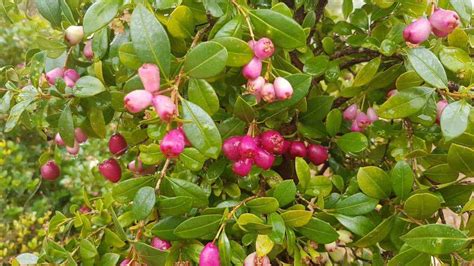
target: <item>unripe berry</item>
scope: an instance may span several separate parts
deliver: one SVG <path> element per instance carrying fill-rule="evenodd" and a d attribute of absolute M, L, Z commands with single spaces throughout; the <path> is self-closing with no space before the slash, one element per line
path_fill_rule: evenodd
<path fill-rule="evenodd" d="M 72 69 L 66 69 L 64 72 L 64 78 L 66 78 L 66 77 L 70 79 L 74 82 L 76 82 L 80 77 L 79 73 L 76 70 Z"/>
<path fill-rule="evenodd" d="M 232 167 L 232 171 L 236 174 L 240 176 L 245 176 L 249 174 L 252 168 L 253 163 L 252 159 L 248 158 L 244 158 L 233 163 Z"/>
<path fill-rule="evenodd" d="M 394 89 L 387 92 L 387 98 L 389 98 L 397 94 L 398 92 L 398 90 Z"/>
<path fill-rule="evenodd" d="M 80 128 L 76 128 L 75 131 L 75 140 L 79 143 L 83 143 L 87 141 L 88 137 L 86 133 Z"/>
<path fill-rule="evenodd" d="M 276 100 L 276 96 L 275 90 L 273 84 L 269 83 L 266 83 L 262 88 L 260 92 L 260 94 L 263 100 L 270 103 Z"/>
<path fill-rule="evenodd" d="M 199 261 L 199 266 L 220 266 L 220 262 L 219 251 L 217 247 L 211 242 L 204 247 L 200 254 Z"/>
<path fill-rule="evenodd" d="M 224 154 L 228 159 L 232 161 L 236 161 L 240 159 L 240 153 L 239 148 L 242 137 L 240 136 L 234 136 L 227 139 L 223 142 L 222 150 Z"/>
<path fill-rule="evenodd" d="M 350 243 L 354 240 L 352 240 L 353 238 L 352 233 L 346 230 L 338 230 L 337 232 L 339 235 L 338 240 L 345 244 Z"/>
<path fill-rule="evenodd" d="M 429 20 L 433 29 L 434 34 L 439 37 L 445 37 L 455 29 L 460 24 L 459 17 L 457 13 L 451 10 L 446 10 L 441 8 L 437 8 L 430 17 Z"/>
<path fill-rule="evenodd" d="M 157 237 L 153 237 L 151 244 L 151 246 L 157 249 L 162 251 L 167 250 L 171 248 L 171 244 L 168 241 L 164 240 L 161 239 Z"/>
<path fill-rule="evenodd" d="M 343 247 L 336 247 L 336 249 L 334 251 L 330 252 L 328 252 L 333 262 L 339 262 L 343 260 L 346 252 L 346 249 Z"/>
<path fill-rule="evenodd" d="M 260 92 L 265 83 L 265 79 L 261 76 L 260 76 L 255 79 L 248 80 L 247 85 L 247 92 L 251 94 L 255 94 L 258 92 Z"/>
<path fill-rule="evenodd" d="M 343 113 L 343 116 L 345 120 L 351 121 L 355 119 L 357 115 L 358 110 L 358 106 L 355 104 L 353 104 L 348 107 L 347 107 Z"/>
<path fill-rule="evenodd" d="M 239 148 L 239 153 L 241 158 L 253 158 L 255 155 L 258 149 L 258 146 L 256 141 L 257 140 L 252 137 L 246 135 L 241 138 Z"/>
<path fill-rule="evenodd" d="M 81 42 L 84 36 L 83 26 L 70 26 L 66 29 L 65 34 L 65 39 L 69 45 L 73 46 Z"/>
<path fill-rule="evenodd" d="M 370 122 L 372 123 L 378 120 L 379 117 L 378 116 L 375 111 L 372 107 L 369 107 L 367 110 L 367 116 Z"/>
<path fill-rule="evenodd" d="M 275 154 L 283 154 L 284 150 L 284 144 L 285 140 L 281 134 L 278 131 L 274 130 L 264 131 L 260 136 L 260 139 L 261 145 L 266 151 Z"/>
<path fill-rule="evenodd" d="M 163 154 L 168 158 L 175 158 L 179 156 L 183 151 L 185 146 L 185 137 L 182 132 L 182 131 L 178 129 L 175 129 L 170 131 L 165 135 L 160 144 L 160 149 Z"/>
<path fill-rule="evenodd" d="M 335 251 L 337 247 L 337 243 L 336 242 L 332 242 L 330 243 L 324 245 L 324 246 L 327 252 L 331 252 Z"/>
<path fill-rule="evenodd" d="M 60 169 L 56 163 L 52 160 L 48 161 L 48 162 L 41 166 L 40 171 L 41 175 L 43 178 L 43 179 L 51 181 L 56 180 L 60 175 Z"/>
<path fill-rule="evenodd" d="M 154 64 L 143 64 L 138 70 L 138 74 L 145 89 L 146 90 L 152 93 L 153 93 L 157 92 L 160 88 L 160 72 L 158 67 Z"/>
<path fill-rule="evenodd" d="M 120 266 L 127 266 L 131 265 L 131 260 L 129 259 L 124 259 L 120 264 Z"/>
<path fill-rule="evenodd" d="M 291 144 L 289 151 L 290 156 L 291 158 L 302 157 L 302 158 L 306 157 L 307 151 L 305 144 L 301 141 L 293 141 Z"/>
<path fill-rule="evenodd" d="M 409 42 L 413 44 L 419 44 L 427 40 L 431 32 L 431 25 L 427 18 L 421 17 L 407 26 L 404 30 L 403 32 L 403 36 L 406 42 Z"/>
<path fill-rule="evenodd" d="M 292 85 L 286 79 L 281 77 L 277 77 L 274 81 L 273 85 L 274 87 L 275 93 L 277 98 L 281 100 L 285 100 L 291 98 L 293 91 Z"/>
<path fill-rule="evenodd" d="M 46 73 L 46 78 L 48 82 L 50 85 L 54 85 L 56 81 L 58 78 L 62 78 L 64 75 L 64 69 L 62 68 L 55 68 Z"/>
<path fill-rule="evenodd" d="M 152 98 L 152 103 L 160 119 L 166 122 L 170 122 L 176 114 L 177 112 L 177 108 L 176 106 L 173 102 L 170 97 L 162 95 L 157 95 Z"/>
<path fill-rule="evenodd" d="M 109 151 L 113 154 L 118 156 L 124 154 L 127 149 L 128 145 L 126 140 L 125 139 L 121 134 L 117 133 L 110 137 L 108 145 L 109 147 Z"/>
<path fill-rule="evenodd" d="M 437 106 L 436 111 L 437 109 L 436 121 L 439 122 L 441 118 L 441 116 L 444 110 L 448 105 L 448 102 L 445 100 L 441 100 L 437 102 Z"/>
<path fill-rule="evenodd" d="M 271 154 L 263 149 L 261 148 L 259 148 L 256 153 L 254 157 L 254 161 L 257 166 L 265 170 L 266 170 L 270 169 L 274 162 L 275 158 L 273 154 Z"/>
<path fill-rule="evenodd" d="M 67 87 L 72 88 L 75 86 L 75 82 L 68 77 L 64 77 L 64 81 Z"/>
<path fill-rule="evenodd" d="M 105 178 L 114 183 L 118 182 L 120 180 L 121 176 L 121 168 L 119 164 L 116 159 L 111 158 L 101 163 L 98 167 L 100 172 Z"/>
<path fill-rule="evenodd" d="M 246 257 L 244 261 L 244 266 L 271 266 L 271 264 L 270 259 L 266 256 L 262 257 L 258 257 L 255 251 Z"/>
<path fill-rule="evenodd" d="M 124 99 L 124 103 L 127 110 L 132 113 L 137 113 L 142 111 L 152 104 L 153 95 L 149 92 L 145 90 L 136 90 L 127 94 Z"/>
<path fill-rule="evenodd" d="M 351 126 L 351 131 L 354 132 L 361 132 L 364 130 L 358 126 L 358 124 L 356 120 L 353 120 Z"/>
<path fill-rule="evenodd" d="M 273 44 L 271 40 L 265 37 L 258 40 L 253 47 L 254 53 L 256 57 L 263 60 L 273 55 L 275 49 Z"/>
<path fill-rule="evenodd" d="M 328 159 L 328 148 L 320 145 L 319 145 L 312 144 L 308 146 L 307 151 L 307 155 L 310 161 L 315 165 L 319 165 L 325 163 Z"/>
<path fill-rule="evenodd" d="M 65 143 L 63 139 L 61 137 L 59 133 L 58 132 L 55 136 L 55 142 L 58 146 L 62 146 L 66 144 Z"/>
<path fill-rule="evenodd" d="M 363 112 L 359 112 L 356 117 L 355 121 L 356 121 L 359 128 L 364 129 L 370 125 L 371 123 L 371 122 L 368 116 Z"/>
<path fill-rule="evenodd" d="M 242 70 L 242 75 L 247 79 L 255 79 L 260 76 L 262 69 L 262 61 L 256 57 L 254 57 L 251 61 L 244 66 Z"/>
<path fill-rule="evenodd" d="M 92 47 L 92 40 L 87 40 L 89 41 L 86 41 L 83 51 L 83 54 L 86 59 L 91 60 L 93 59 L 94 55 Z"/>
<path fill-rule="evenodd" d="M 80 149 L 79 143 L 76 141 L 74 141 L 74 146 L 72 147 L 66 146 L 66 149 L 68 153 L 74 156 L 78 154 Z"/>

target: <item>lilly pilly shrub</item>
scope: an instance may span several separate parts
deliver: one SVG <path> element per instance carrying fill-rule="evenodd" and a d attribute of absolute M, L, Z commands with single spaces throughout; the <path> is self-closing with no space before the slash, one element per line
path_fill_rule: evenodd
<path fill-rule="evenodd" d="M 43 177 L 43 182 L 58 182 L 61 178 L 61 154 L 67 152 L 88 164 L 91 159 L 81 148 L 81 143 L 102 138 L 104 156 L 109 158 L 92 168 L 92 175 L 107 180 L 101 193 L 93 196 L 83 193 L 83 207 L 71 206 L 68 213 L 57 212 L 50 220 L 41 254 L 20 256 L 15 260 L 88 265 L 297 265 L 332 264 L 427 265 L 433 262 L 460 263 L 473 261 L 472 244 L 474 229 L 472 192 L 474 171 L 474 121 L 472 113 L 473 60 L 472 1 L 375 1 L 334 3 L 330 1 L 220 1 L 36 1 L 38 10 L 57 32 L 28 53 L 25 77 L 19 82 L 10 82 L 3 92 L 2 106 L 9 115 L 3 128 L 6 133 L 19 126 L 40 132 L 51 148 L 41 156 L 37 178 Z"/>

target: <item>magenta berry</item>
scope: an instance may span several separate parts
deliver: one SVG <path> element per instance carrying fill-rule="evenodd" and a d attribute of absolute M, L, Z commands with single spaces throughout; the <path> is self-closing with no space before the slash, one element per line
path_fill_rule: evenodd
<path fill-rule="evenodd" d="M 82 205 L 79 209 L 80 212 L 84 214 L 88 213 L 92 210 L 86 205 Z"/>
<path fill-rule="evenodd" d="M 289 154 L 290 149 L 291 145 L 291 142 L 287 140 L 284 140 L 283 144 L 282 153 L 283 154 Z"/>
<path fill-rule="evenodd" d="M 163 250 L 161 251 L 167 250 L 171 248 L 171 244 L 168 241 L 164 240 L 161 239 L 157 237 L 153 237 L 151 242 L 151 246 L 159 250 Z"/>
<path fill-rule="evenodd" d="M 88 137 L 86 133 L 80 128 L 76 128 L 75 131 L 75 140 L 79 143 L 83 143 L 87 141 Z"/>
<path fill-rule="evenodd" d="M 266 256 L 262 257 L 258 257 L 255 251 L 246 257 L 244 261 L 244 266 L 271 266 L 271 264 L 270 259 Z"/>
<path fill-rule="evenodd" d="M 355 119 L 357 115 L 358 110 L 358 106 L 356 104 L 352 104 L 348 108 L 347 107 L 343 113 L 343 116 L 345 120 L 351 121 Z"/>
<path fill-rule="evenodd" d="M 120 264 L 120 266 L 127 266 L 131 265 L 132 260 L 131 262 L 131 260 L 127 258 L 128 259 L 124 259 Z"/>
<path fill-rule="evenodd" d="M 246 135 L 241 138 L 239 148 L 239 153 L 241 158 L 253 158 L 256 153 L 258 149 L 258 146 L 255 138 Z"/>
<path fill-rule="evenodd" d="M 158 67 L 154 64 L 143 64 L 138 70 L 138 74 L 145 89 L 146 90 L 152 93 L 153 93 L 157 92 L 160 88 L 160 72 Z"/>
<path fill-rule="evenodd" d="M 291 84 L 286 79 L 281 77 L 277 77 L 274 81 L 273 85 L 274 87 L 275 93 L 277 98 L 281 100 L 285 100 L 291 98 L 291 97 L 293 94 L 293 88 Z"/>
<path fill-rule="evenodd" d="M 253 48 L 255 56 L 263 60 L 273 55 L 275 49 L 273 43 L 270 39 L 264 37 L 260 39 L 254 44 Z"/>
<path fill-rule="evenodd" d="M 251 94 L 255 94 L 259 92 L 264 85 L 265 83 L 265 79 L 261 76 L 260 76 L 255 79 L 248 80 L 247 85 L 247 92 Z"/>
<path fill-rule="evenodd" d="M 258 41 L 253 40 L 249 40 L 248 42 L 248 46 L 253 50 L 257 42 Z"/>
<path fill-rule="evenodd" d="M 220 262 L 219 251 L 217 247 L 211 242 L 206 244 L 206 245 L 203 249 L 200 254 L 199 261 L 199 266 L 220 266 Z"/>
<path fill-rule="evenodd" d="M 355 120 L 353 120 L 351 126 L 351 131 L 354 132 L 362 132 L 363 130 L 363 129 L 359 127 L 358 122 Z"/>
<path fill-rule="evenodd" d="M 320 145 L 319 145 L 312 144 L 308 146 L 307 151 L 307 155 L 309 159 L 314 165 L 318 165 L 322 164 L 327 161 L 328 157 L 328 150 L 327 148 Z"/>
<path fill-rule="evenodd" d="M 249 158 L 245 158 L 234 162 L 232 166 L 232 171 L 236 174 L 240 176 L 245 176 L 249 174 L 252 168 L 253 162 L 253 160 Z"/>
<path fill-rule="evenodd" d="M 56 133 L 55 138 L 55 142 L 58 146 L 62 146 L 66 144 L 65 143 L 64 141 L 61 137 L 59 133 Z"/>
<path fill-rule="evenodd" d="M 436 111 L 437 109 L 436 121 L 439 122 L 440 122 L 441 116 L 444 110 L 448 105 L 448 103 L 447 101 L 443 99 L 443 100 L 438 101 Z"/>
<path fill-rule="evenodd" d="M 378 120 L 378 116 L 375 111 L 372 107 L 369 107 L 367 110 L 367 116 L 370 122 L 372 123 Z"/>
<path fill-rule="evenodd" d="M 101 163 L 98 167 L 100 172 L 105 178 L 114 183 L 118 182 L 120 180 L 121 176 L 121 168 L 119 164 L 116 159 L 111 158 Z"/>
<path fill-rule="evenodd" d="M 142 111 L 152 104 L 153 95 L 149 92 L 145 90 L 136 90 L 127 94 L 124 98 L 124 103 L 127 110 L 132 113 L 137 113 Z"/>
<path fill-rule="evenodd" d="M 124 154 L 128 147 L 127 141 L 125 139 L 121 134 L 117 133 L 110 137 L 108 145 L 109 147 L 109 151 L 113 154 L 118 156 Z"/>
<path fill-rule="evenodd" d="M 177 108 L 175 104 L 173 102 L 170 97 L 162 95 L 157 95 L 153 97 L 152 103 L 160 119 L 166 122 L 170 122 L 177 112 Z"/>
<path fill-rule="evenodd" d="M 182 132 L 182 131 L 178 129 L 175 129 L 170 131 L 165 135 L 160 144 L 160 149 L 163 154 L 168 158 L 176 158 L 183 152 L 185 145 L 185 137 Z"/>
<path fill-rule="evenodd" d="M 79 73 L 76 70 L 72 69 L 66 69 L 64 72 L 64 76 L 66 79 L 66 77 L 71 79 L 72 81 L 76 82 L 80 77 Z"/>
<path fill-rule="evenodd" d="M 306 157 L 307 152 L 306 145 L 301 141 L 293 141 L 291 144 L 289 151 L 290 156 L 291 158 L 302 157 L 302 158 Z"/>
<path fill-rule="evenodd" d="M 242 71 L 242 75 L 247 79 L 255 79 L 260 76 L 262 69 L 262 62 L 259 58 L 255 57 L 250 61 L 250 62 L 243 67 Z"/>
<path fill-rule="evenodd" d="M 427 40 L 431 32 L 431 25 L 429 20 L 423 17 L 421 17 L 407 26 L 404 30 L 403 32 L 403 36 L 406 42 L 409 42 L 413 44 L 419 44 Z"/>
<path fill-rule="evenodd" d="M 65 34 L 65 39 L 68 44 L 72 46 L 76 45 L 81 42 L 84 36 L 83 26 L 70 26 L 66 29 Z"/>
<path fill-rule="evenodd" d="M 359 128 L 364 129 L 372 123 L 368 116 L 363 112 L 359 112 L 356 117 L 355 121 L 356 121 Z"/>
<path fill-rule="evenodd" d="M 273 84 L 269 83 L 266 83 L 262 88 L 260 92 L 261 98 L 265 101 L 270 103 L 276 100 L 276 96 L 275 90 Z"/>
<path fill-rule="evenodd" d="M 254 157 L 254 161 L 257 166 L 265 170 L 266 170 L 270 169 L 274 162 L 275 158 L 276 157 L 272 154 L 263 149 L 259 148 L 256 153 Z"/>
<path fill-rule="evenodd" d="M 282 135 L 277 131 L 273 130 L 263 132 L 260 136 L 260 139 L 261 145 L 266 151 L 275 154 L 283 154 L 284 150 L 284 143 L 285 141 Z"/>
<path fill-rule="evenodd" d="M 52 160 L 48 161 L 48 162 L 41 166 L 40 171 L 41 175 L 43 178 L 43 179 L 51 181 L 56 180 L 60 175 L 60 169 L 56 163 Z"/>
<path fill-rule="evenodd" d="M 74 146 L 72 147 L 66 146 L 66 149 L 68 153 L 74 156 L 78 154 L 80 149 L 79 143 L 76 141 L 74 141 Z"/>
<path fill-rule="evenodd" d="M 445 37 L 455 29 L 460 24 L 459 17 L 457 13 L 451 10 L 446 10 L 441 8 L 437 8 L 430 17 L 429 20 L 433 29 L 434 34 L 439 37 Z"/>
<path fill-rule="evenodd" d="M 87 40 L 89 41 L 86 41 L 83 51 L 83 54 L 86 59 L 91 60 L 93 59 L 94 55 L 93 49 L 92 46 L 92 40 Z"/>
<path fill-rule="evenodd" d="M 232 161 L 236 161 L 240 159 L 240 153 L 239 148 L 241 141 L 242 137 L 238 136 L 234 136 L 227 139 L 223 142 L 222 150 L 224 154 L 228 159 Z"/>
<path fill-rule="evenodd" d="M 50 85 L 54 85 L 55 84 L 57 79 L 60 78 L 62 78 L 64 75 L 64 69 L 62 68 L 55 68 L 46 73 L 46 78 L 48 82 Z"/>

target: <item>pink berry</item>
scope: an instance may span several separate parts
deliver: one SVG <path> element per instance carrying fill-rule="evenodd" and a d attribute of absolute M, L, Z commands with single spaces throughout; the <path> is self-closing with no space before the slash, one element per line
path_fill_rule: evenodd
<path fill-rule="evenodd" d="M 62 68 L 55 68 L 46 73 L 46 78 L 48 82 L 50 85 L 54 85 L 55 84 L 57 79 L 60 78 L 62 78 L 64 75 L 64 69 Z"/>
<path fill-rule="evenodd" d="M 165 135 L 160 144 L 160 149 L 163 154 L 168 158 L 176 158 L 183 152 L 185 145 L 185 137 L 182 132 L 182 131 L 178 129 L 175 129 L 170 131 Z"/>
<path fill-rule="evenodd" d="M 138 69 L 138 73 L 143 85 L 145 89 L 146 90 L 152 93 L 153 93 L 157 92 L 160 88 L 160 73 L 159 69 L 156 65 L 152 64 L 144 64 Z"/>
<path fill-rule="evenodd" d="M 87 141 L 88 137 L 86 133 L 80 128 L 76 128 L 75 131 L 75 140 L 79 143 L 83 143 Z"/>
<path fill-rule="evenodd" d="M 266 170 L 270 169 L 274 162 L 275 158 L 273 154 L 271 154 L 263 149 L 259 148 L 256 153 L 254 157 L 255 164 L 259 167 L 265 170 Z"/>
<path fill-rule="evenodd" d="M 65 34 L 65 39 L 68 44 L 72 46 L 73 46 L 81 42 L 84 36 L 83 26 L 70 26 L 66 29 Z"/>
<path fill-rule="evenodd" d="M 264 38 L 259 39 L 256 43 L 253 48 L 255 56 L 263 60 L 273 55 L 275 49 L 273 44 L 271 40 L 267 38 L 264 37 Z"/>
<path fill-rule="evenodd" d="M 120 180 L 121 176 L 121 168 L 119 164 L 116 159 L 111 158 L 101 163 L 98 167 L 100 172 L 105 178 L 114 183 L 118 182 Z"/>
<path fill-rule="evenodd" d="M 262 69 L 262 62 L 259 58 L 255 57 L 250 61 L 250 62 L 243 67 L 242 71 L 242 75 L 247 79 L 255 79 L 260 76 Z"/>
<path fill-rule="evenodd" d="M 162 95 L 157 95 L 152 98 L 152 103 L 160 119 L 166 122 L 170 122 L 176 114 L 177 112 L 177 108 L 176 106 L 173 102 L 170 97 Z"/>
<path fill-rule="evenodd" d="M 261 90 L 265 83 L 265 79 L 261 76 L 260 76 L 255 79 L 248 80 L 247 85 L 247 92 L 251 94 L 255 94 Z"/>
<path fill-rule="evenodd" d="M 275 93 L 277 98 L 281 100 L 285 100 L 291 98 L 291 97 L 293 93 L 293 88 L 291 84 L 286 79 L 281 77 L 277 77 L 274 81 L 273 85 L 274 87 Z"/>
<path fill-rule="evenodd" d="M 168 241 L 164 240 L 163 240 L 157 237 L 153 237 L 152 239 L 151 246 L 159 250 L 163 250 L 161 251 L 167 250 L 171 248 L 171 244 Z"/>
<path fill-rule="evenodd" d="M 66 77 L 70 79 L 74 82 L 76 82 L 80 77 L 79 73 L 76 70 L 72 69 L 66 69 L 64 72 L 64 78 L 66 78 Z"/>
<path fill-rule="evenodd" d="M 261 146 L 268 152 L 275 154 L 283 154 L 284 150 L 284 144 L 285 140 L 281 134 L 277 131 L 273 130 L 263 132 L 260 136 Z"/>
<path fill-rule="evenodd" d="M 260 92 L 260 94 L 263 100 L 270 103 L 276 100 L 276 96 L 275 90 L 273 84 L 269 83 L 266 83 L 262 88 Z"/>
<path fill-rule="evenodd" d="M 405 28 L 403 32 L 403 36 L 406 42 L 409 42 L 413 44 L 419 44 L 427 40 L 431 32 L 431 25 L 429 20 L 423 17 L 421 17 L 410 24 Z"/>
<path fill-rule="evenodd" d="M 351 121 L 355 119 L 357 115 L 358 110 L 358 106 L 356 104 L 352 104 L 348 108 L 347 107 L 343 113 L 343 116 L 345 120 Z"/>
<path fill-rule="evenodd" d="M 255 251 L 246 257 L 244 261 L 244 265 L 242 266 L 271 266 L 271 264 L 270 259 L 266 256 L 262 257 L 258 257 Z"/>
<path fill-rule="evenodd" d="M 137 113 L 142 111 L 152 104 L 153 95 L 149 92 L 145 90 L 134 90 L 126 95 L 124 99 L 124 103 L 127 110 L 132 113 Z"/>
<path fill-rule="evenodd" d="M 245 158 L 234 162 L 232 166 L 232 171 L 236 174 L 240 176 L 245 176 L 249 174 L 252 168 L 253 162 L 253 160 L 249 158 Z"/>
<path fill-rule="evenodd" d="M 387 92 L 387 98 L 390 98 L 398 93 L 398 90 L 394 89 Z"/>
<path fill-rule="evenodd" d="M 322 164 L 327 161 L 328 157 L 328 151 L 327 147 L 324 147 L 320 145 L 316 145 L 312 144 L 308 146 L 307 150 L 307 154 L 309 159 L 314 165 L 318 165 Z"/>
<path fill-rule="evenodd" d="M 79 210 L 81 213 L 85 214 L 90 212 L 91 210 L 88 206 L 84 205 L 82 205 Z"/>
<path fill-rule="evenodd" d="M 79 143 L 76 141 L 74 141 L 74 146 L 72 147 L 66 146 L 66 149 L 68 153 L 74 156 L 78 154 L 80 149 Z"/>
<path fill-rule="evenodd" d="M 56 133 L 55 138 L 55 142 L 58 146 L 62 146 L 66 144 L 65 143 L 64 141 L 61 137 L 59 133 Z"/>
<path fill-rule="evenodd" d="M 367 116 L 370 122 L 372 123 L 378 120 L 378 116 L 375 111 L 372 107 L 369 107 L 367 110 Z"/>
<path fill-rule="evenodd" d="M 258 41 L 253 40 L 249 40 L 248 42 L 248 46 L 253 50 L 257 42 Z"/>
<path fill-rule="evenodd" d="M 359 127 L 358 122 L 355 120 L 353 120 L 351 126 L 351 131 L 354 132 L 362 132 L 363 130 L 363 129 Z"/>
<path fill-rule="evenodd" d="M 72 88 L 75 86 L 75 82 L 71 79 L 68 77 L 64 77 L 64 81 L 67 87 Z"/>
<path fill-rule="evenodd" d="M 240 136 L 234 136 L 225 140 L 223 144 L 222 149 L 224 154 L 228 159 L 232 161 L 236 161 L 240 159 L 240 155 L 239 148 L 241 141 L 242 137 Z"/>
<path fill-rule="evenodd" d="M 92 47 L 92 40 L 87 40 L 89 41 L 86 41 L 83 51 L 83 54 L 86 59 L 91 60 L 93 59 L 94 55 L 94 53 Z"/>
<path fill-rule="evenodd" d="M 448 102 L 445 100 L 441 100 L 439 101 L 438 101 L 436 110 L 437 110 L 436 120 L 439 124 L 441 117 L 441 116 L 444 110 L 448 105 Z"/>
<path fill-rule="evenodd" d="M 131 262 L 133 262 L 129 259 L 124 259 L 120 264 L 120 266 L 127 266 L 131 265 Z"/>
<path fill-rule="evenodd" d="M 109 148 L 109 151 L 113 154 L 118 156 L 124 154 L 128 147 L 127 141 L 125 139 L 121 134 L 117 133 L 110 137 L 108 144 Z"/>
<path fill-rule="evenodd" d="M 306 157 L 307 152 L 306 145 L 301 141 L 293 141 L 291 144 L 289 151 L 290 156 L 291 158 L 302 157 L 302 158 Z"/>
<path fill-rule="evenodd" d="M 185 145 L 186 146 L 191 146 L 191 144 L 188 139 L 185 133 L 183 128 L 181 126 L 176 129 L 179 130 L 184 137 Z"/>
<path fill-rule="evenodd" d="M 289 154 L 289 153 L 291 146 L 291 142 L 287 140 L 284 140 L 282 151 L 282 154 Z"/>
<path fill-rule="evenodd" d="M 370 125 L 371 123 L 371 121 L 367 115 L 363 112 L 359 112 L 356 117 L 355 121 L 356 121 L 359 128 L 364 129 Z"/>
<path fill-rule="evenodd" d="M 258 146 L 256 142 L 256 139 L 246 135 L 241 138 L 239 148 L 239 153 L 241 158 L 253 158 L 256 153 L 258 149 Z"/>
<path fill-rule="evenodd" d="M 439 37 L 443 37 L 447 35 L 453 31 L 460 24 L 459 17 L 457 13 L 451 10 L 446 10 L 441 8 L 437 8 L 430 17 L 429 20 L 433 29 L 433 33 Z"/>
<path fill-rule="evenodd" d="M 141 175 L 146 175 L 153 174 L 156 170 L 155 166 L 152 166 L 144 168 L 143 165 L 142 161 L 138 158 L 135 160 L 131 161 L 128 165 L 128 169 L 133 173 Z"/>
<path fill-rule="evenodd" d="M 52 160 L 48 161 L 48 162 L 41 166 L 40 171 L 41 175 L 43 178 L 43 179 L 51 181 L 56 180 L 60 175 L 60 169 L 56 163 Z"/>
<path fill-rule="evenodd" d="M 217 247 L 211 242 L 210 242 L 206 244 L 206 245 L 203 249 L 200 254 L 199 261 L 199 266 L 220 266 L 220 262 L 219 251 Z"/>

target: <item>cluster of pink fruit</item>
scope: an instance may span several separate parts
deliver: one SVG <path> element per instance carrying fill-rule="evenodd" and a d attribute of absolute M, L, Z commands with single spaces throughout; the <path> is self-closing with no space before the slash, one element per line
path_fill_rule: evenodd
<path fill-rule="evenodd" d="M 217 246 L 213 243 L 209 241 L 203 249 L 200 254 L 199 263 L 200 266 L 219 266 L 221 265 L 220 261 L 219 250 Z M 271 266 L 270 260 L 267 256 L 259 257 L 254 251 L 245 258 L 243 266 Z"/>
<path fill-rule="evenodd" d="M 168 250 L 171 248 L 171 243 L 165 240 L 163 240 L 157 237 L 153 237 L 151 241 L 151 246 L 156 249 L 163 251 Z M 125 258 L 120 264 L 120 266 L 126 266 L 133 265 L 133 261 L 131 259 Z"/>
<path fill-rule="evenodd" d="M 50 85 L 54 85 L 58 79 L 62 78 L 67 86 L 71 88 L 72 88 L 76 85 L 75 84 L 80 77 L 80 76 L 77 71 L 73 69 L 61 68 L 54 68 L 46 73 L 46 79 Z"/>
<path fill-rule="evenodd" d="M 71 46 L 74 46 L 82 42 L 82 41 L 84 37 L 84 31 L 82 26 L 76 26 L 72 25 L 74 26 L 69 26 L 66 30 L 64 36 L 65 41 Z M 93 59 L 94 53 L 93 54 L 92 44 L 92 40 L 87 40 L 83 49 L 83 53 L 85 58 L 89 60 Z"/>
<path fill-rule="evenodd" d="M 234 173 L 241 176 L 245 176 L 249 174 L 254 164 L 262 169 L 267 170 L 271 168 L 275 159 L 275 155 L 280 155 L 287 154 L 290 158 L 301 157 L 308 157 L 310 161 L 317 165 L 324 163 L 328 157 L 328 152 L 327 148 L 320 145 L 311 144 L 307 148 L 305 143 L 301 141 L 288 141 L 278 132 L 274 130 L 264 131 L 260 136 L 252 137 L 247 135 L 243 136 L 234 136 L 229 138 L 224 141 L 222 149 L 224 154 L 229 160 L 233 161 L 232 169 Z"/>
<path fill-rule="evenodd" d="M 277 100 L 283 100 L 291 98 L 293 91 L 291 84 L 285 79 L 281 77 L 276 77 L 273 83 L 274 84 L 266 82 L 265 78 L 261 76 L 262 68 L 262 61 L 274 54 L 274 46 L 271 40 L 267 38 L 262 38 L 257 41 L 253 40 L 249 41 L 249 45 L 252 49 L 254 53 L 253 59 L 243 67 L 242 72 L 243 76 L 248 79 L 247 88 L 247 92 L 256 96 L 258 102 L 262 99 L 267 102 L 273 102 Z"/>
<path fill-rule="evenodd" d="M 344 119 L 348 121 L 352 121 L 351 127 L 351 131 L 356 132 L 361 132 L 363 131 L 374 122 L 378 120 L 378 117 L 374 109 L 370 107 L 368 108 L 366 113 L 362 112 L 356 104 L 353 104 L 347 108 L 343 113 L 343 115 Z"/>
<path fill-rule="evenodd" d="M 441 8 L 437 8 L 428 19 L 424 17 L 419 18 L 406 27 L 403 33 L 404 40 L 413 44 L 419 44 L 423 42 L 428 39 L 431 32 L 432 32 L 438 37 L 445 37 L 451 33 L 460 23 L 458 14 L 454 11 L 449 10 L 445 10 Z"/>

